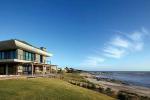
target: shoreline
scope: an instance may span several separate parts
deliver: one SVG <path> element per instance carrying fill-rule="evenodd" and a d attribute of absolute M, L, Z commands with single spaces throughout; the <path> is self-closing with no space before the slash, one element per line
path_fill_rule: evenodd
<path fill-rule="evenodd" d="M 117 93 L 119 91 L 123 91 L 121 90 L 128 92 L 137 94 L 141 96 L 145 96 L 150 97 L 150 88 L 142 86 L 138 86 L 134 85 L 124 84 L 120 82 L 120 83 L 109 81 L 102 80 L 98 80 L 95 78 L 93 78 L 97 76 L 90 73 L 86 72 L 88 73 L 81 73 L 81 77 L 82 76 L 87 80 L 95 84 L 101 85 L 102 87 L 106 88 L 110 88 L 115 92 Z"/>

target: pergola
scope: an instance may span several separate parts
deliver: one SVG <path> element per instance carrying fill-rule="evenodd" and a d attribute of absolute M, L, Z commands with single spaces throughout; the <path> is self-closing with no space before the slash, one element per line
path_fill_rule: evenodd
<path fill-rule="evenodd" d="M 34 62 L 30 63 L 32 67 L 32 77 L 34 74 L 34 68 L 35 66 L 42 67 L 43 71 L 42 69 L 43 72 L 42 72 L 44 76 L 47 72 L 48 70 L 49 72 L 47 73 L 53 73 L 54 68 L 55 70 L 55 75 L 57 72 L 57 67 L 58 65 L 47 64 L 41 63 L 43 64 L 37 63 L 32 63 Z"/>

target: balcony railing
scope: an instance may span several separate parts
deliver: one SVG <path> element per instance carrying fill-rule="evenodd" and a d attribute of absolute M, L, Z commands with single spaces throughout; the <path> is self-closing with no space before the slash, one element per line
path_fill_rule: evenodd
<path fill-rule="evenodd" d="M 42 62 L 40 58 L 32 57 L 34 56 L 28 57 L 30 56 L 26 57 L 26 60 L 25 57 L 23 55 L 19 54 L 17 55 L 12 57 L 8 55 L 9 56 L 0 57 L 0 60 L 15 59 L 22 60 L 35 62 L 47 64 L 51 64 L 51 61 L 49 60 L 45 60 Z"/>

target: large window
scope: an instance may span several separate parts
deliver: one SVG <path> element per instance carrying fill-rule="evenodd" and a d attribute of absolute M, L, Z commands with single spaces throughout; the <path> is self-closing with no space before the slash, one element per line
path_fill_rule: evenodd
<path fill-rule="evenodd" d="M 16 51 L 10 51 L 10 57 L 11 59 L 16 58 Z"/>
<path fill-rule="evenodd" d="M 44 56 L 40 55 L 40 62 L 43 63 L 43 57 Z"/>
<path fill-rule="evenodd" d="M 30 60 L 31 62 L 32 57 L 31 59 L 31 53 L 28 53 L 29 62 Z"/>
<path fill-rule="evenodd" d="M 0 59 L 15 59 L 16 57 L 16 50 L 9 50 L 5 51 L 0 51 Z"/>
<path fill-rule="evenodd" d="M 36 60 L 33 58 L 35 58 L 35 54 L 30 52 L 24 51 L 23 52 L 23 59 L 25 60 L 32 61 Z"/>

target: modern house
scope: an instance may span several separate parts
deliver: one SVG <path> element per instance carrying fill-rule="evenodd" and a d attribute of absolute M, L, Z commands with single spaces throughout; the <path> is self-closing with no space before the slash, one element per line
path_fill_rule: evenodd
<path fill-rule="evenodd" d="M 47 74 L 58 71 L 57 70 L 57 67 L 56 65 L 51 65 L 51 62 L 46 60 L 47 57 L 51 57 L 53 55 L 50 53 L 48 53 L 44 47 L 38 48 L 24 41 L 23 41 L 16 39 L 12 39 L 10 40 L 0 41 L 0 75 L 30 75 Z M 56 70 L 54 70 L 55 68 Z"/>

